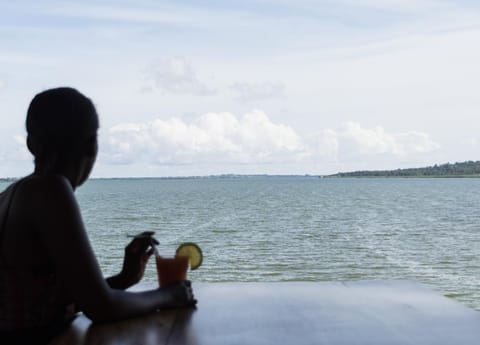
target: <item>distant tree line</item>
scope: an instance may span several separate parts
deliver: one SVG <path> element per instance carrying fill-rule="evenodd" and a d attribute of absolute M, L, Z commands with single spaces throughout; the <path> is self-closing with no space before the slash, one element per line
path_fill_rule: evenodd
<path fill-rule="evenodd" d="M 472 177 L 476 176 L 480 177 L 480 161 L 468 161 L 466 162 L 448 163 L 440 165 L 436 165 L 428 167 L 390 170 L 362 171 L 346 172 L 327 176 L 330 177 Z"/>

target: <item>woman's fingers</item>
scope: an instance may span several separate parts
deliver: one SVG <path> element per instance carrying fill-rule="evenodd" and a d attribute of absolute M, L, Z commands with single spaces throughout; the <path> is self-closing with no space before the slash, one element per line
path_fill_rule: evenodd
<path fill-rule="evenodd" d="M 184 287 L 186 295 L 186 299 L 187 305 L 194 305 L 198 302 L 197 301 L 194 297 L 193 290 L 191 284 L 192 283 L 188 280 L 186 280 L 182 282 L 182 284 Z"/>
<path fill-rule="evenodd" d="M 197 304 L 197 301 L 194 296 L 190 281 L 186 280 L 171 285 L 164 288 L 163 289 L 169 290 L 173 298 L 172 302 L 172 306 L 193 306 Z"/>
<path fill-rule="evenodd" d="M 156 245 L 160 243 L 150 235 L 154 234 L 152 232 L 144 232 L 145 236 L 138 236 L 133 239 L 126 247 L 127 251 L 134 253 L 144 253 L 149 247 L 150 249 L 152 245 Z"/>
<path fill-rule="evenodd" d="M 154 250 L 155 249 L 151 248 L 149 250 L 144 253 L 142 257 L 142 261 L 146 264 L 154 252 Z"/>

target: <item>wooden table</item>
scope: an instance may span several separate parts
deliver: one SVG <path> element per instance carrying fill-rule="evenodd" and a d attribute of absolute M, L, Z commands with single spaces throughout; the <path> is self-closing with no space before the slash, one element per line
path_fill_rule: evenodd
<path fill-rule="evenodd" d="M 240 283 L 212 283 L 194 284 L 194 291 L 199 302 L 197 309 L 178 309 L 155 313 L 140 318 L 102 325 L 94 325 L 83 315 L 79 316 L 67 331 L 54 340 L 50 345 L 77 344 L 99 345 L 168 344 L 228 345 L 233 344 L 330 344 L 401 345 L 405 344 L 420 345 L 428 344 L 437 345 L 480 345 L 480 313 L 443 296 L 418 283 L 406 281 L 359 281 L 355 282 L 336 282 Z"/>

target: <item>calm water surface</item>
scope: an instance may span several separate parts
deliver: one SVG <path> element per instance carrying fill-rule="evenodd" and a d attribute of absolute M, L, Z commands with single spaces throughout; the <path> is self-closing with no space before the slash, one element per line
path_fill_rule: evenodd
<path fill-rule="evenodd" d="M 419 281 L 452 298 L 480 310 L 480 217 L 480 179 L 324 179 L 309 177 L 251 177 L 247 178 L 161 179 L 134 179 L 90 180 L 76 192 L 92 244 L 105 274 L 114 274 L 121 266 L 124 247 L 128 241 L 125 235 L 153 229 L 161 243 L 160 252 L 172 255 L 180 242 L 196 241 L 204 251 L 204 266 L 190 274 L 192 281 L 316 281 L 378 279 L 407 279 Z M 146 281 L 155 281 L 155 268 L 152 260 L 146 273 Z"/>

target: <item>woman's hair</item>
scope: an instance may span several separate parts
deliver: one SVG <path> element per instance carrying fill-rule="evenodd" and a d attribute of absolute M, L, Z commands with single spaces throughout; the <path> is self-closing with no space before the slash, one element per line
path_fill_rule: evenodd
<path fill-rule="evenodd" d="M 61 87 L 44 91 L 36 95 L 31 102 L 28 109 L 26 121 L 26 127 L 28 135 L 28 147 L 37 160 L 53 154 L 63 156 L 75 153 L 84 148 L 88 149 L 88 142 L 92 140 L 92 136 L 96 139 L 96 131 L 99 125 L 98 118 L 95 108 L 91 100 L 79 92 L 75 89 L 67 87 Z"/>

